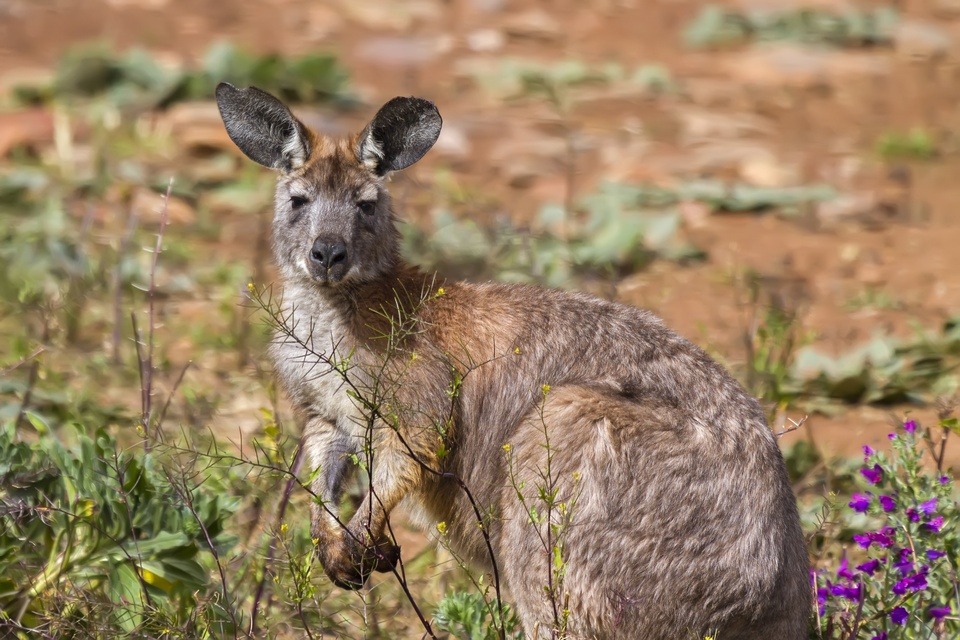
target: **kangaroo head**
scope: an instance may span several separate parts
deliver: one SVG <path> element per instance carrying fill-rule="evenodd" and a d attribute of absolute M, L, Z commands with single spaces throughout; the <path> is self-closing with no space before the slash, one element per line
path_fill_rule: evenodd
<path fill-rule="evenodd" d="M 361 133 L 338 141 L 311 131 L 291 113 L 290 109 L 272 95 L 254 87 L 240 89 L 222 82 L 215 91 L 220 112 L 230 138 L 252 160 L 278 171 L 273 232 L 274 253 L 284 278 L 305 280 L 325 288 L 370 281 L 388 274 L 398 263 L 399 237 L 384 180 L 388 174 L 416 163 L 436 142 L 443 122 L 433 102 L 418 98 L 396 97 L 385 104 Z"/>

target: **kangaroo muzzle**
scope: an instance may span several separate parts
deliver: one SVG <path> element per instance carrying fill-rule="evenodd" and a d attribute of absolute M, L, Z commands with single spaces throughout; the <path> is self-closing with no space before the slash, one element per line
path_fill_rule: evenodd
<path fill-rule="evenodd" d="M 332 284 L 340 281 L 349 269 L 347 248 L 342 239 L 333 236 L 321 235 L 316 238 L 310 250 L 307 262 L 309 271 L 318 282 Z"/>

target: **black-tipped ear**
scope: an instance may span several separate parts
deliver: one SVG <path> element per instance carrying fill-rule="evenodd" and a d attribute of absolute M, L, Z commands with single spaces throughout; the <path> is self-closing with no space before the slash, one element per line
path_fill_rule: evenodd
<path fill-rule="evenodd" d="M 433 103 L 424 99 L 412 97 L 396 97 L 385 104 L 360 135 L 357 153 L 358 160 L 379 175 L 406 168 L 422 158 L 438 139 L 442 124 L 441 116 Z"/>
<path fill-rule="evenodd" d="M 310 152 L 305 127 L 296 119 L 288 108 L 275 97 L 255 87 L 240 89 L 223 82 L 216 87 L 216 99 L 226 129 L 230 137 L 243 153 L 259 164 L 284 171 L 289 171 L 303 165 Z"/>

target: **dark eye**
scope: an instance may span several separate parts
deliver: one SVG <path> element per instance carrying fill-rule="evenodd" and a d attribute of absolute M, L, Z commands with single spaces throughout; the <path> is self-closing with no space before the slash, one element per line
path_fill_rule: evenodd
<path fill-rule="evenodd" d="M 358 209 L 365 215 L 371 215 L 374 213 L 376 206 L 376 201 L 362 201 L 357 204 Z"/>
<path fill-rule="evenodd" d="M 296 210 L 304 206 L 309 202 L 307 198 L 302 196 L 291 196 L 290 203 L 293 209 Z"/>

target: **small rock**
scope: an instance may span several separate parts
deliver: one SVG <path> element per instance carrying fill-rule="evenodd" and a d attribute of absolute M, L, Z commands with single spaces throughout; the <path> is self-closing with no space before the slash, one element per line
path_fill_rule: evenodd
<path fill-rule="evenodd" d="M 711 206 L 703 202 L 690 200 L 686 200 L 679 203 L 678 208 L 678 212 L 686 227 L 691 230 L 705 227 L 712 213 Z"/>
<path fill-rule="evenodd" d="M 775 132 L 770 122 L 760 116 L 746 113 L 726 113 L 694 107 L 680 107 L 675 110 L 675 115 L 681 123 L 683 132 L 682 137 L 683 144 L 688 145 L 713 142 L 719 139 L 732 140 L 769 135 Z"/>
<path fill-rule="evenodd" d="M 321 4 L 315 4 L 306 9 L 305 24 L 305 32 L 308 38 L 315 40 L 323 40 L 335 34 L 343 28 L 344 20 L 341 13 L 331 7 Z"/>
<path fill-rule="evenodd" d="M 472 51 L 478 53 L 486 53 L 498 51 L 504 47 L 506 43 L 506 37 L 503 32 L 496 29 L 480 29 L 469 33 L 466 37 L 466 43 L 468 48 Z"/>
<path fill-rule="evenodd" d="M 548 42 L 559 40 L 563 34 L 562 27 L 558 21 L 544 10 L 531 10 L 513 16 L 507 19 L 504 25 L 507 35 L 517 39 L 530 39 Z"/>
<path fill-rule="evenodd" d="M 176 139 L 179 147 L 189 152 L 213 150 L 232 150 L 234 146 L 225 130 L 216 103 L 212 102 L 189 102 L 176 104 L 160 117 L 160 126 L 169 128 L 171 137 Z"/>
<path fill-rule="evenodd" d="M 827 85 L 827 73 L 828 53 L 794 45 L 770 45 L 757 47 L 731 57 L 725 67 L 731 77 L 742 82 L 765 86 L 791 86 L 801 88 L 815 88 Z"/>
<path fill-rule="evenodd" d="M 525 189 L 530 188 L 539 177 L 544 174 L 543 165 L 539 162 L 529 157 L 525 158 L 521 157 L 516 159 L 508 165 L 502 167 L 502 172 L 507 183 L 511 187 L 517 189 Z"/>
<path fill-rule="evenodd" d="M 816 215 L 819 222 L 824 225 L 828 226 L 844 222 L 865 220 L 874 215 L 878 205 L 876 196 L 871 193 L 861 193 L 857 194 L 846 194 L 830 200 L 816 204 Z"/>
<path fill-rule="evenodd" d="M 947 56 L 953 48 L 953 40 L 949 32 L 933 22 L 913 21 L 903 21 L 897 25 L 894 35 L 894 43 L 897 54 L 904 58 L 917 61 L 922 61 L 941 58 Z"/>
<path fill-rule="evenodd" d="M 468 5 L 476 11 L 487 13 L 498 12 L 503 10 L 506 4 L 506 0 L 469 0 Z"/>
<path fill-rule="evenodd" d="M 556 170 L 558 161 L 567 151 L 566 142 L 561 138 L 543 135 L 531 129 L 519 128 L 512 131 L 505 131 L 500 141 L 491 151 L 490 158 L 493 165 L 500 168 L 501 173 L 512 188 L 523 189 L 530 187 L 540 176 L 552 173 Z"/>
<path fill-rule="evenodd" d="M 52 113 L 44 108 L 32 108 L 19 111 L 0 113 L 0 157 L 6 156 L 12 149 L 20 146 L 34 144 L 47 144 L 52 143 L 54 136 L 54 122 Z"/>
<path fill-rule="evenodd" d="M 107 0 L 106 4 L 116 9 L 138 9 L 155 10 L 164 8 L 169 4 L 169 0 Z"/>
<path fill-rule="evenodd" d="M 342 13 L 346 15 L 350 20 L 374 31 L 381 31 L 388 30 L 396 32 L 406 32 L 413 26 L 414 18 L 411 8 L 416 8 L 413 2 L 406 4 L 402 2 L 358 2 L 351 0 L 342 0 L 338 3 Z"/>
<path fill-rule="evenodd" d="M 366 61 L 392 67 L 414 67 L 421 66 L 435 59 L 441 52 L 437 40 L 430 38 L 404 37 L 382 37 L 363 40 L 356 48 L 357 55 Z"/>
<path fill-rule="evenodd" d="M 740 176 L 747 182 L 756 186 L 775 188 L 780 188 L 795 185 L 799 182 L 798 170 L 794 167 L 788 167 L 778 161 L 772 153 L 760 153 L 748 157 L 741 161 L 739 168 Z"/>
<path fill-rule="evenodd" d="M 954 18 L 960 16 L 960 0 L 935 0 L 933 4 L 933 10 L 936 15 L 948 18 Z"/>
<path fill-rule="evenodd" d="M 470 155 L 472 148 L 468 137 L 463 129 L 449 122 L 445 122 L 438 139 L 435 145 L 434 150 L 441 155 L 458 159 L 466 158 Z"/>

